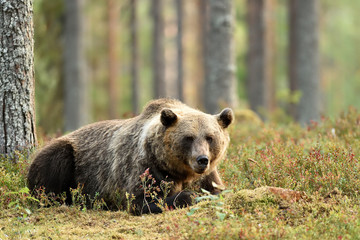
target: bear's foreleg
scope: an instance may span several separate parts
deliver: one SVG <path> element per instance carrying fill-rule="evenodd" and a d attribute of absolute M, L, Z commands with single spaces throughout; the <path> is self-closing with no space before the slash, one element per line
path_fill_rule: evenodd
<path fill-rule="evenodd" d="M 166 206 L 170 209 L 182 208 L 193 205 L 193 193 L 189 191 L 181 191 L 165 199 Z M 164 209 L 159 206 L 160 203 L 158 201 L 145 198 L 145 199 L 140 197 L 135 200 L 136 209 L 134 213 L 137 215 L 153 213 L 153 214 L 162 213 Z"/>
<path fill-rule="evenodd" d="M 217 194 L 221 193 L 224 189 L 224 186 L 217 170 L 216 168 L 214 171 L 204 177 L 200 180 L 200 187 L 208 191 L 212 194 Z"/>

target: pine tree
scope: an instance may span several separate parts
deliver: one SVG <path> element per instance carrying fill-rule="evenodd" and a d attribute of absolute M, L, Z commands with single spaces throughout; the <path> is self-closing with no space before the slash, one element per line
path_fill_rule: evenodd
<path fill-rule="evenodd" d="M 236 103 L 236 87 L 234 73 L 235 75 L 234 48 L 233 39 L 234 21 L 232 0 L 209 0 L 208 3 L 207 28 L 205 40 L 206 42 L 206 55 L 205 59 L 206 63 L 205 74 L 205 108 L 210 113 L 216 113 L 224 106 L 234 107 Z"/>
<path fill-rule="evenodd" d="M 320 116 L 320 102 L 319 77 L 319 63 L 318 40 L 318 6 L 319 2 L 316 0 L 290 0 L 289 5 L 289 20 L 290 24 L 289 31 L 289 42 L 290 46 L 289 51 L 289 71 L 290 89 L 292 93 L 299 91 L 301 95 L 299 103 L 291 106 L 293 107 L 290 111 L 294 118 L 303 125 L 310 123 L 313 120 L 319 120 Z"/>
<path fill-rule="evenodd" d="M 33 4 L 31 0 L 18 1 L 16 0 L 4 0 L 0 2 L 0 101 L 0 154 L 10 156 L 14 156 L 14 151 L 26 149 L 35 145 L 36 141 L 35 128 L 34 89 L 34 72 L 33 37 L 34 33 L 33 28 Z"/>
<path fill-rule="evenodd" d="M 65 103 L 64 107 L 65 113 L 65 131 L 72 131 L 88 123 L 89 114 L 87 94 L 88 94 L 88 90 L 86 74 L 85 47 L 84 30 L 84 22 L 83 9 L 85 1 L 83 0 L 65 0 L 65 16 L 66 20 L 65 27 L 64 60 L 64 65 L 65 87 L 64 86 Z"/>

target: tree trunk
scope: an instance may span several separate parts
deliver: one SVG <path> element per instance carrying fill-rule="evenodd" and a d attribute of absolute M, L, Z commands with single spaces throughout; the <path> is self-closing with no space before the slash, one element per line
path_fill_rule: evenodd
<path fill-rule="evenodd" d="M 65 89 L 64 87 L 65 103 L 64 107 L 65 113 L 65 131 L 72 131 L 88 123 L 88 100 L 87 96 L 88 92 L 86 77 L 85 52 L 84 29 L 84 15 L 83 17 L 84 0 L 65 0 L 65 16 L 66 20 L 65 25 L 64 61 L 64 65 Z"/>
<path fill-rule="evenodd" d="M 236 101 L 236 87 L 234 74 L 235 72 L 234 51 L 233 38 L 234 18 L 232 8 L 232 0 L 209 0 L 208 3 L 209 10 L 208 21 L 208 27 L 205 40 L 206 40 L 206 51 L 205 90 L 205 108 L 210 113 L 215 113 L 225 106 L 235 107 Z"/>
<path fill-rule="evenodd" d="M 184 96 L 184 101 L 188 104 L 200 108 L 204 108 L 204 70 L 205 66 L 204 62 L 205 44 L 205 26 L 207 21 L 205 20 L 206 10 L 206 0 L 197 0 L 195 1 L 183 1 L 183 66 L 184 72 L 183 76 Z"/>
<path fill-rule="evenodd" d="M 108 34 L 107 38 L 108 44 L 107 43 L 108 51 L 108 87 L 109 99 L 108 110 L 109 118 L 112 119 L 116 118 L 117 112 L 117 93 L 116 89 L 117 67 L 118 69 L 116 58 L 116 31 L 117 25 L 116 27 L 117 14 L 115 4 L 115 0 L 107 0 L 107 14 Z"/>
<path fill-rule="evenodd" d="M 0 100 L 0 154 L 12 157 L 15 151 L 20 150 L 20 151 L 33 146 L 36 144 L 35 126 L 34 93 L 34 71 L 33 38 L 34 34 L 33 27 L 33 5 L 31 0 L 19 1 L 15 0 L 0 1 Z"/>
<path fill-rule="evenodd" d="M 176 11 L 177 15 L 177 39 L 176 37 L 177 45 L 177 73 L 178 73 L 177 77 L 177 81 L 178 99 L 182 101 L 184 101 L 183 90 L 184 83 L 183 78 L 183 45 L 182 41 L 183 37 L 183 1 L 181 0 L 175 0 Z"/>
<path fill-rule="evenodd" d="M 131 68 L 132 90 L 132 105 L 133 113 L 137 115 L 139 112 L 139 91 L 140 91 L 139 87 L 138 70 L 139 72 L 138 65 L 138 36 L 137 32 L 138 32 L 137 10 L 137 0 L 130 1 L 131 14 L 130 18 L 131 44 Z"/>
<path fill-rule="evenodd" d="M 155 98 L 166 97 L 166 90 L 164 74 L 164 31 L 163 33 L 164 28 L 163 9 L 163 4 L 162 0 L 153 0 L 152 3 L 153 28 L 153 50 L 152 54 L 153 60 L 152 59 L 153 65 L 153 76 L 154 92 Z"/>
<path fill-rule="evenodd" d="M 296 91 L 300 91 L 301 95 L 299 103 L 292 105 L 290 111 L 294 118 L 303 125 L 310 123 L 313 120 L 319 120 L 320 116 L 320 102 L 319 79 L 319 64 L 318 41 L 318 0 L 290 0 L 289 5 L 289 20 L 290 24 L 289 31 L 289 82 L 291 93 L 295 93 Z"/>
<path fill-rule="evenodd" d="M 176 35 L 177 26 L 176 13 L 175 15 L 176 10 L 174 7 L 174 1 L 162 1 L 163 6 L 162 7 L 163 11 L 164 27 L 163 31 L 164 35 L 164 68 L 165 96 L 172 98 L 178 98 L 178 93 L 177 72 L 178 72 L 177 65 L 177 33 Z"/>
<path fill-rule="evenodd" d="M 274 0 L 248 0 L 247 5 L 248 13 L 247 17 L 248 25 L 248 50 L 249 48 L 247 63 L 247 79 L 248 97 L 251 109 L 257 112 L 264 119 L 266 114 L 275 108 L 274 77 L 274 28 L 274 21 L 273 10 Z"/>

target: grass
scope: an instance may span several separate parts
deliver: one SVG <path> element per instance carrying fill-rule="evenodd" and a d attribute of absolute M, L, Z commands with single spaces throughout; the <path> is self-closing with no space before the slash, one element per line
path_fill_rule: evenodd
<path fill-rule="evenodd" d="M 32 198 L 26 187 L 25 178 L 28 161 L 19 154 L 18 164 L 12 164 L 4 158 L 0 162 L 0 239 L 182 239 L 358 239 L 360 234 L 360 163 L 360 114 L 352 108 L 335 120 L 325 119 L 304 129 L 293 123 L 284 125 L 271 123 L 265 124 L 244 121 L 238 122 L 230 129 L 232 141 L 226 159 L 220 164 L 220 171 L 228 190 L 220 196 L 213 196 L 203 193 L 202 197 L 203 201 L 189 208 L 167 212 L 157 215 L 133 216 L 124 211 L 85 210 L 80 203 L 70 207 L 54 203 L 51 207 L 43 207 L 48 205 L 45 198 L 38 201 Z M 280 187 L 297 191 L 303 195 L 297 200 L 285 200 L 271 194 L 265 186 Z"/>

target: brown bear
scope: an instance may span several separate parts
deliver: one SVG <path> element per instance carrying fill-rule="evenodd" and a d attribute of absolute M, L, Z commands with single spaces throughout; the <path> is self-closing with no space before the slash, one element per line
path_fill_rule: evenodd
<path fill-rule="evenodd" d="M 229 136 L 226 130 L 233 120 L 233 111 L 227 107 L 217 115 L 210 115 L 189 107 L 179 101 L 171 99 L 159 99 L 150 102 L 139 116 L 125 120 L 114 120 L 104 121 L 88 125 L 50 142 L 36 154 L 28 172 L 28 186 L 32 191 L 40 187 L 45 187 L 46 193 L 53 193 L 58 194 L 66 192 L 68 197 L 68 203 L 71 203 L 70 188 L 76 188 L 80 183 L 83 187 L 82 192 L 93 198 L 96 194 L 103 199 L 109 207 L 118 205 L 115 201 L 115 193 L 129 193 L 135 196 L 133 213 L 136 214 L 161 212 L 158 203 L 148 195 L 144 193 L 140 176 L 147 170 L 154 180 L 154 188 L 159 187 L 163 180 L 172 184 L 164 200 L 169 208 L 183 207 L 192 204 L 192 192 L 183 190 L 196 181 L 203 188 L 214 194 L 220 193 L 223 185 L 217 170 L 217 165 L 224 156 L 229 142 Z M 158 198 L 161 198 L 163 193 L 159 192 Z"/>

